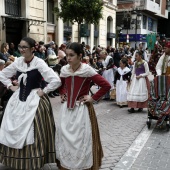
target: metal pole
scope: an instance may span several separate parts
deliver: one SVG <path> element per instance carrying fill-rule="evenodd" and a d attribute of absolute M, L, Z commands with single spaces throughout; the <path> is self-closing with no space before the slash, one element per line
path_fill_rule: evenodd
<path fill-rule="evenodd" d="M 127 27 L 127 34 L 126 39 L 126 43 L 129 43 L 129 39 L 127 38 L 129 38 L 128 34 L 128 30 L 129 22 L 128 24 L 129 20 L 128 15 L 127 17 L 127 25 L 126 23 Z"/>
<path fill-rule="evenodd" d="M 137 49 L 137 17 L 136 15 L 135 28 L 135 49 Z"/>

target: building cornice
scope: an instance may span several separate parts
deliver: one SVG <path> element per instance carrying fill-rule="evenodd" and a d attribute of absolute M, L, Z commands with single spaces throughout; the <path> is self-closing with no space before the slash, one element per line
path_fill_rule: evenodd
<path fill-rule="evenodd" d="M 117 9 L 117 12 L 132 11 L 137 10 L 143 11 L 141 10 L 148 10 L 143 6 L 135 8 L 126 8 L 124 9 L 120 8 L 122 9 Z"/>
<path fill-rule="evenodd" d="M 118 7 L 112 3 L 107 0 L 103 0 L 104 4 L 104 6 L 110 9 L 117 11 Z"/>

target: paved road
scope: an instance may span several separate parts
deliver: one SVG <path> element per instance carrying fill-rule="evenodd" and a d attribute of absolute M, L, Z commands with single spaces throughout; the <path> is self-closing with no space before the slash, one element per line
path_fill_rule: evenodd
<path fill-rule="evenodd" d="M 104 152 L 104 156 L 101 168 L 101 170 L 107 170 L 112 169 L 114 168 L 116 164 L 128 149 L 139 134 L 141 132 L 145 125 L 147 114 L 146 110 L 141 113 L 138 113 L 128 114 L 127 109 L 127 107 L 123 108 L 119 108 L 115 103 L 114 101 L 100 101 L 99 104 L 94 105 L 96 112 L 98 120 L 101 138 L 103 148 Z M 60 106 L 60 99 L 61 98 L 57 97 L 55 99 L 51 99 L 51 101 L 53 108 L 54 114 L 54 118 L 58 114 Z M 49 164 L 51 165 L 47 165 L 43 168 L 44 170 L 51 169 L 55 170 L 57 169 L 55 164 Z M 0 166 L 0 170 L 13 170 L 8 168 L 1 165 Z M 94 86 L 93 90 L 96 91 L 96 86 Z"/>
<path fill-rule="evenodd" d="M 166 131 L 165 125 L 163 128 L 155 128 L 152 133 L 142 150 L 131 168 L 131 170 L 170 170 L 170 133 Z"/>

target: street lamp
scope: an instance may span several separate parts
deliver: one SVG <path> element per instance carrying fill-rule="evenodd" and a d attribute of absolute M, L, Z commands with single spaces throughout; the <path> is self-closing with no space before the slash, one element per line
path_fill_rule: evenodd
<path fill-rule="evenodd" d="M 119 46 L 119 38 L 121 37 L 122 33 L 122 27 L 118 26 L 117 27 L 117 49 Z"/>
<path fill-rule="evenodd" d="M 135 28 L 135 49 L 137 49 L 137 44 L 136 46 L 137 42 L 137 33 L 138 25 L 139 25 L 138 21 L 141 21 L 142 15 L 140 12 L 140 11 L 135 10 L 133 11 L 132 12 L 131 16 L 132 20 L 132 24 L 131 22 L 132 28 Z"/>
<path fill-rule="evenodd" d="M 127 29 L 127 31 L 126 42 L 129 43 L 129 40 L 128 29 L 130 29 L 131 19 L 131 14 L 128 10 L 127 12 L 124 12 L 124 15 L 122 21 L 123 23 L 121 25 L 122 28 Z"/>

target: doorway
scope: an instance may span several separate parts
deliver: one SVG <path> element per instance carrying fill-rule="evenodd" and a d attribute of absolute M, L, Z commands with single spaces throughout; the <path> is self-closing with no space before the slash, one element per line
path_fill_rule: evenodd
<path fill-rule="evenodd" d="M 17 47 L 20 42 L 22 38 L 26 36 L 26 34 L 23 28 L 24 28 L 24 24 L 25 24 L 27 23 L 21 20 L 14 19 L 10 19 L 6 18 L 5 20 L 6 24 L 6 42 L 9 43 L 13 42 L 15 46 L 16 49 Z"/>

